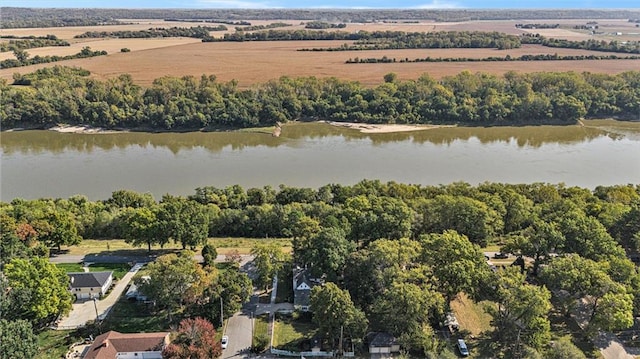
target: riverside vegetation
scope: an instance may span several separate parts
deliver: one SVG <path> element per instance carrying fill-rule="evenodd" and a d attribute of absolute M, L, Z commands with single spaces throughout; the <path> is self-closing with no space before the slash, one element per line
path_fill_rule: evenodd
<path fill-rule="evenodd" d="M 352 186 L 329 184 L 316 189 L 281 186 L 277 191 L 269 187 L 244 189 L 237 185 L 224 188 L 202 187 L 186 198 L 166 195 L 158 202 L 151 195 L 124 190 L 115 192 L 107 200 L 91 201 L 80 195 L 64 199 L 20 200 L 0 204 L 2 282 L 3 310 L 8 320 L 38 329 L 71 307 L 63 272 L 47 262 L 48 248 L 75 245 L 84 238 L 122 238 L 136 246 L 174 242 L 191 249 L 207 244 L 207 236 L 289 237 L 294 249 L 291 258 L 274 242 L 259 243 L 253 248 L 257 269 L 256 287 L 268 289 L 273 273 L 289 276 L 292 263 L 310 268 L 314 276 L 323 276 L 328 284 L 313 290 L 311 299 L 315 309 L 342 308 L 340 313 L 313 320 L 326 348 L 338 349 L 340 332 L 359 349 L 365 332 L 376 330 L 389 331 L 398 338 L 405 349 L 419 356 L 448 351 L 446 342 L 434 335 L 454 299 L 461 295 L 487 303 L 486 310 L 493 319 L 491 329 L 472 342 L 474 350 L 487 354 L 513 355 L 524 351 L 550 358 L 559 350 L 576 350 L 568 339 L 581 340 L 600 330 L 618 330 L 630 327 L 640 311 L 640 273 L 628 256 L 637 253 L 640 236 L 640 185 L 599 186 L 593 190 L 561 185 L 484 183 L 475 187 L 462 182 L 439 186 L 425 186 L 365 180 Z M 179 255 L 172 254 L 159 258 L 148 270 L 175 272 L 182 289 L 164 294 L 171 285 L 160 274 L 150 277 L 162 279 L 146 285 L 159 296 L 158 308 L 167 315 L 166 328 L 181 317 L 202 316 L 216 323 L 220 295 L 232 291 L 232 297 L 224 297 L 225 308 L 238 308 L 248 294 L 246 276 L 216 275 L 214 269 L 201 268 L 192 261 L 192 251 Z M 492 271 L 482 254 L 480 246 L 499 245 L 502 251 L 527 258 L 514 262 L 520 265 Z M 571 322 L 577 303 L 587 303 L 578 310 L 586 314 L 580 331 L 569 330 L 558 323 Z M 47 291 L 38 291 L 27 301 L 20 299 L 38 284 L 32 278 L 39 278 L 60 295 L 53 301 Z M 214 248 L 207 248 L 205 259 L 213 258 Z"/>
<path fill-rule="evenodd" d="M 539 124 L 548 123 L 573 124 L 582 117 L 636 117 L 640 111 L 640 71 L 631 71 L 613 75 L 574 72 L 518 74 L 512 72 L 499 76 L 465 71 L 438 81 L 425 74 L 414 80 L 399 81 L 393 73 L 385 74 L 383 83 L 371 89 L 355 82 L 331 78 L 322 79 L 313 77 L 293 78 L 285 77 L 245 89 L 240 89 L 235 81 L 220 83 L 215 76 L 190 77 L 164 77 L 157 79 L 147 89 L 134 84 L 131 76 L 126 74 L 104 81 L 88 77 L 89 72 L 82 69 L 56 66 L 21 75 L 16 73 L 13 86 L 4 81 L 0 82 L 0 124 L 3 129 L 47 127 L 63 123 L 111 128 L 139 128 L 155 130 L 179 130 L 223 127 L 232 128 L 267 126 L 282 122 L 309 119 L 364 123 L 498 125 Z"/>

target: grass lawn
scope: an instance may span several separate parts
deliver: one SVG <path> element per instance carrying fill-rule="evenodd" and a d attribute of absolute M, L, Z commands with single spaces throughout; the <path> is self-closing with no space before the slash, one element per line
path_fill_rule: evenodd
<path fill-rule="evenodd" d="M 102 331 L 114 330 L 125 333 L 144 332 L 151 332 L 169 330 L 169 325 L 166 313 L 162 312 L 156 313 L 149 310 L 145 304 L 141 302 L 129 301 L 124 298 L 120 298 L 113 308 L 108 316 L 102 325 Z"/>
<path fill-rule="evenodd" d="M 216 247 L 218 254 L 229 254 L 235 250 L 237 250 L 239 254 L 250 254 L 252 248 L 258 243 L 276 243 L 283 248 L 284 252 L 290 253 L 292 249 L 291 239 L 275 239 L 253 238 L 232 238 L 210 238 L 208 242 Z"/>
<path fill-rule="evenodd" d="M 122 239 L 84 239 L 80 244 L 64 248 L 68 254 L 78 255 L 97 254 L 101 254 L 105 255 L 111 253 L 113 254 L 135 256 L 136 255 L 143 256 L 148 254 L 147 247 L 135 247 L 127 243 Z M 291 239 L 242 238 L 210 238 L 209 242 L 217 248 L 218 254 L 229 254 L 235 250 L 240 254 L 249 254 L 254 245 L 259 242 L 277 242 L 287 253 L 291 251 Z M 163 254 L 183 249 L 180 244 L 169 243 L 162 248 L 156 245 L 151 247 L 154 254 Z"/>
<path fill-rule="evenodd" d="M 99 264 L 93 264 L 89 266 L 89 270 L 92 272 L 109 271 L 113 271 L 114 279 L 118 280 L 122 278 L 131 268 L 131 266 L 127 264 L 123 263 L 103 263 Z"/>
<path fill-rule="evenodd" d="M 303 348 L 302 346 L 305 341 L 312 338 L 315 334 L 318 328 L 308 319 L 295 318 L 295 316 L 278 316 L 274 326 L 274 340 L 273 344 L 275 348 L 294 351 L 309 350 L 309 348 Z"/>
<path fill-rule="evenodd" d="M 489 331 L 493 328 L 490 323 L 492 317 L 484 311 L 484 305 L 489 304 L 488 302 L 475 303 L 464 294 L 461 294 L 458 298 L 451 303 L 451 307 L 458 321 L 462 331 L 467 331 L 474 336 L 478 336 L 483 332 Z"/>
<path fill-rule="evenodd" d="M 254 326 L 253 331 L 252 346 L 256 346 L 257 338 L 264 337 L 268 337 L 268 328 L 269 326 L 268 315 L 262 315 L 254 318 L 253 324 Z M 268 342 L 267 345 L 268 347 Z"/>
<path fill-rule="evenodd" d="M 37 335 L 38 338 L 39 352 L 35 359 L 42 359 L 63 358 L 67 352 L 70 345 L 75 342 L 79 341 L 82 337 L 76 336 L 77 331 L 67 330 L 52 330 L 48 329 L 41 332 Z"/>
<path fill-rule="evenodd" d="M 65 272 L 69 273 L 74 272 L 83 272 L 83 269 L 80 263 L 58 263 L 55 265 L 59 268 L 62 268 Z"/>

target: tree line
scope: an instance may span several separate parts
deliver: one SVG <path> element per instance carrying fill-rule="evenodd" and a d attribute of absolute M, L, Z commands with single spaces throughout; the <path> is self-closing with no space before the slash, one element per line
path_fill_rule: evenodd
<path fill-rule="evenodd" d="M 292 26 L 292 24 L 280 22 L 274 22 L 276 23 L 272 23 L 264 25 L 259 25 L 239 26 L 235 27 L 236 32 L 237 31 L 255 31 L 283 27 L 287 27 Z"/>
<path fill-rule="evenodd" d="M 0 68 L 8 68 L 26 66 L 37 64 L 55 62 L 80 58 L 84 58 L 107 55 L 107 52 L 103 50 L 99 50 L 93 51 L 88 45 L 76 54 L 63 56 L 53 55 L 42 56 L 38 55 L 31 57 L 27 52 L 22 49 L 12 49 L 16 58 L 14 59 L 8 59 L 0 61 Z"/>
<path fill-rule="evenodd" d="M 140 128 L 150 130 L 206 129 L 219 127 L 234 128 L 269 126 L 281 122 L 310 119 L 365 123 L 502 125 L 547 123 L 552 122 L 570 124 L 583 117 L 636 117 L 640 110 L 640 72 L 631 71 L 615 75 L 567 72 L 518 74 L 510 72 L 502 76 L 466 72 L 436 80 L 425 74 L 414 80 L 399 81 L 394 74 L 385 75 L 385 82 L 373 88 L 366 87 L 356 82 L 329 78 L 294 78 L 284 77 L 241 90 L 235 81 L 220 83 L 214 76 L 157 78 L 148 89 L 136 85 L 129 74 L 103 81 L 86 77 L 86 71 L 61 67 L 39 69 L 31 74 L 15 75 L 13 86 L 4 81 L 0 82 L 0 124 L 3 128 L 24 127 L 44 127 L 65 123 L 111 128 Z"/>
<path fill-rule="evenodd" d="M 73 59 L 107 55 L 107 52 L 103 50 L 99 50 L 93 51 L 89 46 L 85 46 L 81 51 L 73 55 L 60 56 L 56 55 L 51 55 L 43 56 L 37 55 L 33 57 L 30 57 L 29 53 L 21 49 L 14 49 L 13 51 L 16 58 L 0 61 L 0 67 L 6 68 L 26 66 L 43 63 L 48 63 Z"/>
<path fill-rule="evenodd" d="M 211 37 L 209 33 L 211 31 L 224 31 L 228 28 L 224 25 L 219 25 L 217 26 L 200 26 L 185 28 L 187 27 L 155 28 L 150 28 L 147 30 L 142 30 L 134 31 L 130 30 L 112 31 L 90 31 L 75 36 L 75 38 L 147 38 L 170 37 L 186 37 L 197 38 L 205 40 Z"/>
<path fill-rule="evenodd" d="M 492 56 L 483 58 L 453 57 L 443 57 L 433 58 L 431 57 L 410 59 L 406 58 L 399 60 L 385 56 L 381 58 L 350 58 L 344 62 L 350 64 L 377 63 L 395 63 L 438 62 L 484 62 L 507 61 L 560 61 L 564 60 L 569 61 L 592 60 L 633 60 L 640 59 L 640 56 L 595 55 L 560 55 L 556 54 L 531 54 L 514 57 L 507 55 L 503 57 Z"/>
<path fill-rule="evenodd" d="M 322 21 L 310 21 L 305 24 L 305 28 L 308 29 L 332 29 L 345 28 L 347 25 L 344 23 L 340 23 L 336 24 Z"/>
<path fill-rule="evenodd" d="M 539 44 L 548 47 L 563 48 L 580 49 L 596 51 L 616 52 L 625 53 L 631 53 L 640 54 L 640 41 L 632 41 L 622 42 L 615 40 L 609 41 L 592 39 L 579 41 L 575 41 L 563 39 L 546 38 L 537 34 L 524 34 L 521 38 L 521 42 L 524 44 Z"/>
<path fill-rule="evenodd" d="M 581 311 L 586 314 L 585 334 L 629 328 L 640 311 L 640 273 L 628 256 L 637 256 L 640 242 L 640 185 L 597 186 L 594 190 L 543 183 L 523 184 L 484 183 L 476 186 L 463 183 L 435 186 L 426 186 L 364 180 L 352 186 L 329 184 L 316 189 L 282 186 L 244 189 L 237 185 L 224 188 L 202 187 L 186 198 L 166 195 L 158 202 L 150 195 L 121 189 L 105 200 L 91 201 L 80 195 L 64 199 L 15 200 L 0 205 L 3 282 L 12 308 L 9 319 L 25 319 L 34 325 L 69 308 L 64 293 L 54 301 L 46 294 L 47 306 L 37 305 L 46 299 L 34 294 L 29 301 L 18 301 L 35 278 L 47 279 L 52 292 L 62 276 L 46 259 L 50 247 L 76 244 L 84 237 L 124 238 L 136 247 L 175 242 L 192 249 L 206 244 L 208 236 L 288 237 L 292 240 L 293 252 L 290 258 L 275 244 L 266 242 L 255 246 L 256 286 L 267 289 L 275 272 L 288 277 L 293 265 L 309 268 L 312 276 L 325 278 L 325 285 L 313 288 L 310 304 L 324 344 L 337 349 L 342 326 L 345 336 L 360 344 L 366 331 L 388 331 L 398 338 L 405 349 L 420 356 L 442 351 L 445 345 L 434 334 L 449 309 L 450 302 L 463 293 L 477 301 L 488 300 L 494 304 L 487 309 L 493 320 L 491 349 L 505 356 L 524 349 L 542 354 L 552 353 L 550 316 L 571 314 L 578 302 L 588 303 Z M 226 299 L 238 306 L 248 295 L 247 277 L 207 274 L 207 269 L 196 265 L 189 250 L 182 254 L 162 257 L 148 267 L 156 281 L 140 282 L 146 293 L 152 293 L 171 321 L 172 313 L 184 313 L 216 320 L 223 287 L 235 293 Z M 511 268 L 492 270 L 479 247 L 498 243 L 503 251 L 528 259 Z M 203 258 L 215 258 L 215 248 L 203 249 Z"/>
<path fill-rule="evenodd" d="M 4 52 L 18 50 L 23 50 L 33 48 L 56 46 L 71 46 L 67 41 L 59 39 L 54 35 L 22 37 L 12 36 L 0 36 L 0 40 L 9 39 L 9 41 L 0 43 L 0 52 Z"/>

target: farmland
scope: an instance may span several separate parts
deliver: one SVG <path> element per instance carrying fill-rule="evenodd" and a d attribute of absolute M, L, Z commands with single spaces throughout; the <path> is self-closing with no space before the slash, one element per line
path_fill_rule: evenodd
<path fill-rule="evenodd" d="M 98 79 L 114 78 L 123 73 L 130 73 L 136 83 L 147 87 L 156 78 L 167 75 L 174 76 L 213 74 L 223 81 L 236 80 L 242 88 L 284 76 L 302 76 L 335 77 L 358 81 L 369 86 L 379 84 L 386 73 L 395 72 L 400 79 L 413 79 L 426 72 L 436 78 L 453 75 L 463 70 L 500 74 L 507 72 L 569 71 L 574 70 L 614 74 L 638 68 L 638 60 L 606 60 L 523 62 L 425 63 L 367 64 L 356 67 L 344 63 L 347 59 L 358 57 L 410 59 L 429 57 L 455 58 L 459 57 L 478 58 L 507 55 L 515 57 L 527 54 L 589 55 L 606 55 L 610 53 L 583 50 L 550 48 L 534 45 L 525 45 L 518 49 L 506 50 L 484 49 L 424 49 L 327 52 L 301 52 L 296 50 L 305 48 L 338 47 L 346 41 L 302 41 L 201 43 L 198 39 L 186 38 L 142 39 L 77 39 L 73 37 L 88 31 L 144 30 L 153 27 L 185 27 L 203 25 L 197 22 L 169 22 L 162 20 L 121 19 L 125 24 L 120 25 L 25 29 L 1 29 L 0 35 L 29 36 L 55 35 L 70 42 L 72 46 L 28 49 L 30 56 L 65 55 L 77 53 L 83 47 L 90 46 L 92 50 L 106 50 L 110 55 L 96 58 L 68 60 L 57 64 L 87 68 Z M 624 20 L 600 20 L 599 28 L 602 34 L 591 35 L 588 31 L 572 29 L 575 25 L 584 24 L 589 20 L 568 20 L 435 22 L 349 23 L 343 31 L 351 32 L 362 31 L 498 31 L 516 35 L 526 33 L 540 33 L 546 36 L 580 41 L 592 38 L 605 41 L 618 40 L 639 40 L 640 36 L 635 25 Z M 25 67 L 0 70 L 0 77 L 10 80 L 15 72 L 26 73 L 53 64 L 40 64 Z M 279 21 L 293 24 L 286 30 L 299 30 L 304 28 L 304 22 L 295 20 L 251 20 L 252 25 L 265 25 Z M 516 29 L 515 23 L 560 23 L 558 29 Z M 228 31 L 212 32 L 212 36 L 219 37 L 226 33 L 235 32 L 234 25 L 227 25 Z M 0 60 L 13 58 L 12 52 L 0 53 Z M 121 48 L 128 48 L 132 52 L 120 53 Z M 612 35 L 619 32 L 624 35 Z"/>

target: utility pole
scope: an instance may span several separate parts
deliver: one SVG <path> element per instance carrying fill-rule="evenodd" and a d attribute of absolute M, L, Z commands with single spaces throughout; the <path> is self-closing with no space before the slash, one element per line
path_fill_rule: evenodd
<path fill-rule="evenodd" d="M 220 312 L 221 330 L 225 331 L 224 330 L 224 324 L 223 307 L 223 303 L 222 296 L 220 296 Z"/>
<path fill-rule="evenodd" d="M 339 350 L 339 355 L 342 356 L 343 354 L 343 326 L 341 326 L 340 338 L 339 345 L 340 345 Z"/>

